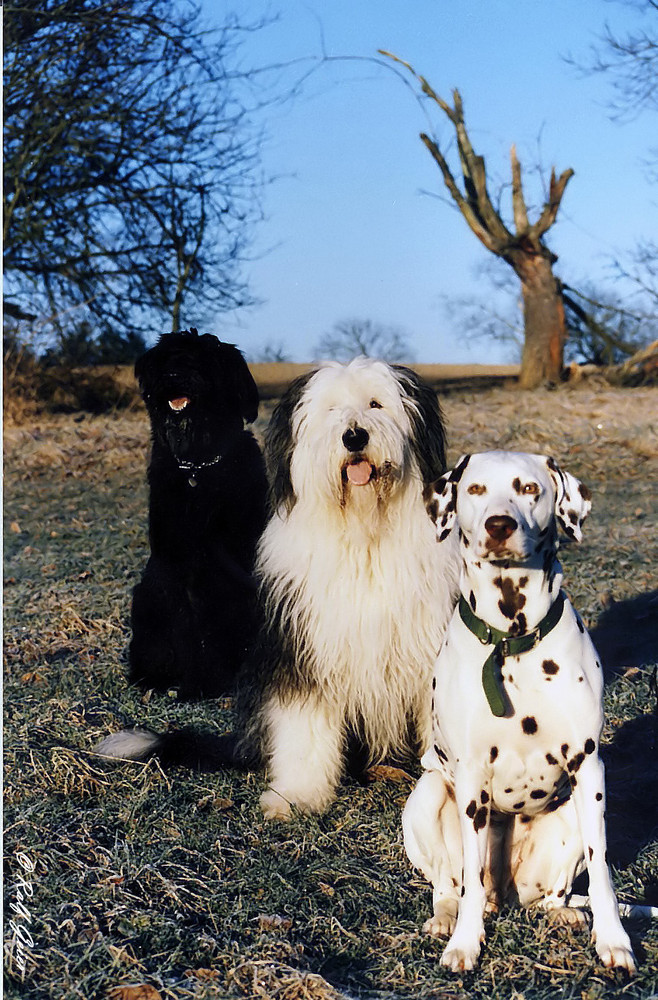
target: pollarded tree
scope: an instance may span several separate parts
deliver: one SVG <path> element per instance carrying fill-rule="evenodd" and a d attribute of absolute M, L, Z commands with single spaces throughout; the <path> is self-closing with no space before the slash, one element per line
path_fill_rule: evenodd
<path fill-rule="evenodd" d="M 462 100 L 458 90 L 453 90 L 453 106 L 440 97 L 426 80 L 400 59 L 384 52 L 386 56 L 405 66 L 419 82 L 422 92 L 438 106 L 454 127 L 462 176 L 462 187 L 458 184 L 438 143 L 424 132 L 421 139 L 439 167 L 448 192 L 473 232 L 487 249 L 510 265 L 521 282 L 524 311 L 524 343 L 521 366 L 520 385 L 530 389 L 546 382 L 557 383 L 562 373 L 566 328 L 560 284 L 552 270 L 557 258 L 545 243 L 545 236 L 555 221 L 568 182 L 574 171 L 568 168 L 558 178 L 552 170 L 547 198 L 534 221 L 530 219 L 522 184 L 522 173 L 515 147 L 511 148 L 512 200 L 513 229 L 506 224 L 493 203 L 488 190 L 484 157 L 474 152 L 465 123 Z"/>

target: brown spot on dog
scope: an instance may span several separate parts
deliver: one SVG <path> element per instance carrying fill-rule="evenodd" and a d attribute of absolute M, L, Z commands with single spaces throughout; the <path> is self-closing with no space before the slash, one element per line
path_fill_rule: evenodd
<path fill-rule="evenodd" d="M 584 745 L 584 750 L 586 754 L 590 754 L 594 752 L 596 748 L 596 744 L 592 738 L 588 738 Z"/>
<path fill-rule="evenodd" d="M 495 578 L 493 584 L 501 590 L 502 597 L 498 604 L 499 608 L 504 616 L 511 620 L 514 619 L 526 603 L 526 596 L 520 592 L 520 589 L 511 578 L 504 578 L 500 576 Z"/>
<path fill-rule="evenodd" d="M 438 519 L 439 507 L 437 499 L 426 503 L 426 509 L 430 517 L 435 525 Z"/>
<path fill-rule="evenodd" d="M 561 745 L 561 750 L 562 756 L 566 759 L 568 753 L 569 747 L 570 746 L 566 743 L 565 743 Z"/>
<path fill-rule="evenodd" d="M 481 806 L 477 811 L 473 820 L 474 830 L 477 832 L 486 826 L 488 810 L 485 806 Z"/>
<path fill-rule="evenodd" d="M 590 859 L 590 862 L 593 858 L 593 849 L 590 845 L 588 848 L 589 861 Z"/>
<path fill-rule="evenodd" d="M 467 807 L 465 811 L 467 816 L 472 819 L 475 815 L 477 810 L 477 804 L 475 800 L 471 800 Z"/>
<path fill-rule="evenodd" d="M 541 799 L 546 797 L 548 793 L 542 789 L 533 789 L 530 793 L 530 797 L 533 799 Z"/>
<path fill-rule="evenodd" d="M 449 798 L 453 801 L 455 801 L 455 793 L 453 788 L 452 785 L 448 784 L 446 786 L 446 792 Z"/>
<path fill-rule="evenodd" d="M 547 762 L 551 765 L 557 765 L 558 763 L 557 759 L 550 753 L 551 752 L 545 754 Z"/>
<path fill-rule="evenodd" d="M 510 635 L 523 635 L 527 630 L 527 620 L 525 615 L 521 612 L 519 612 L 509 629 Z"/>
<path fill-rule="evenodd" d="M 542 668 L 545 674 L 550 675 L 554 675 L 558 673 L 560 668 L 553 660 L 544 660 L 542 664 Z"/>
<path fill-rule="evenodd" d="M 480 795 L 480 799 L 482 804 L 486 804 L 489 800 L 489 794 L 484 790 L 482 790 Z"/>
<path fill-rule="evenodd" d="M 596 801 L 602 801 L 603 797 L 602 793 L 601 792 L 597 792 L 595 797 L 596 799 Z"/>
<path fill-rule="evenodd" d="M 513 488 L 517 494 L 522 494 L 522 485 L 519 477 L 516 477 L 512 483 Z"/>
<path fill-rule="evenodd" d="M 533 735 L 537 733 L 538 728 L 537 723 L 534 717 L 528 716 L 523 718 L 521 724 L 523 732 L 528 735 Z"/>
<path fill-rule="evenodd" d="M 592 495 L 591 490 L 584 484 L 579 482 L 578 490 L 582 498 L 587 501 L 591 499 Z"/>
<path fill-rule="evenodd" d="M 493 763 L 496 759 L 498 755 L 498 747 L 496 746 L 492 746 L 490 750 L 490 762 Z"/>
<path fill-rule="evenodd" d="M 509 787 L 504 789 L 505 794 L 511 794 L 513 790 L 511 787 Z"/>
<path fill-rule="evenodd" d="M 556 894 L 559 899 L 565 895 L 565 889 L 563 888 L 561 888 Z"/>
<path fill-rule="evenodd" d="M 579 769 L 585 757 L 584 753 L 580 752 L 573 757 L 567 764 L 567 768 L 569 772 L 573 772 L 575 774 Z"/>

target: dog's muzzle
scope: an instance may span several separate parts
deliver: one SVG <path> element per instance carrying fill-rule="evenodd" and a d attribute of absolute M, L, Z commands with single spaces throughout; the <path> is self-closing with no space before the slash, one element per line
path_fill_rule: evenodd
<path fill-rule="evenodd" d="M 347 429 L 342 436 L 342 442 L 346 449 L 351 453 L 362 452 L 365 448 L 369 441 L 369 432 L 364 428 L 357 425 L 355 427 Z"/>
<path fill-rule="evenodd" d="M 512 517 L 508 515 L 492 515 L 486 519 L 484 526 L 487 533 L 496 543 L 502 543 L 508 540 L 518 527 L 517 521 Z"/>

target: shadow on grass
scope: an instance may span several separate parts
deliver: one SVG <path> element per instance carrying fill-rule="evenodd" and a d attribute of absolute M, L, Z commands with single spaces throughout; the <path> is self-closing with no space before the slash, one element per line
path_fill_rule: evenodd
<path fill-rule="evenodd" d="M 658 829 L 658 798 L 655 793 L 658 786 L 658 713 L 656 702 L 647 712 L 623 724 L 615 734 L 613 742 L 601 748 L 606 770 L 607 804 L 607 832 L 610 857 L 614 865 L 624 867 L 633 863 L 644 848 L 655 840 Z M 658 870 L 645 887 L 648 901 L 653 905 L 658 905 Z"/>
<path fill-rule="evenodd" d="M 638 667 L 655 662 L 658 655 L 658 589 L 627 600 L 611 603 L 602 614 L 595 629 L 591 630 L 591 637 L 601 657 L 605 677 L 608 682 L 616 675 L 631 667 Z"/>

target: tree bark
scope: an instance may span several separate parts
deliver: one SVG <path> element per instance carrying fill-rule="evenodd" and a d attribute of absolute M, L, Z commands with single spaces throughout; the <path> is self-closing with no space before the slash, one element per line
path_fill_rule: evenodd
<path fill-rule="evenodd" d="M 562 378 L 564 345 L 567 338 L 564 309 L 559 282 L 552 272 L 552 260 L 539 254 L 523 261 L 522 265 L 514 268 L 521 281 L 524 312 L 524 325 L 525 333 L 519 384 L 521 388 L 531 389 L 547 382 L 555 385 Z"/>

